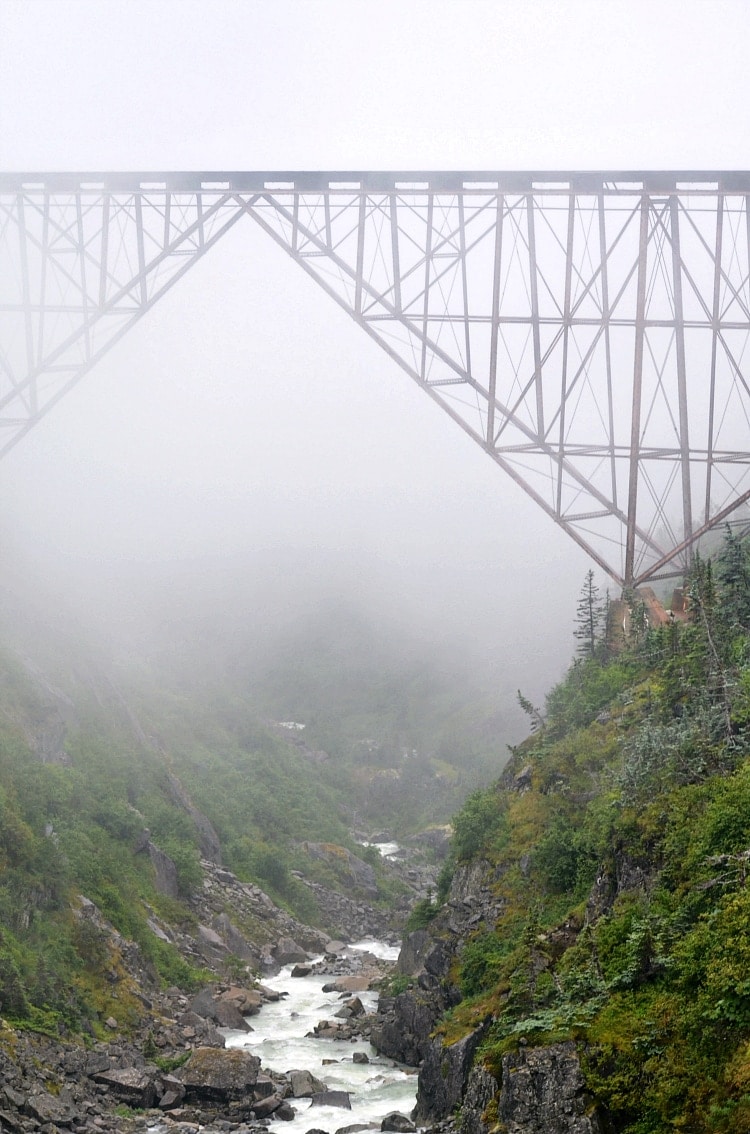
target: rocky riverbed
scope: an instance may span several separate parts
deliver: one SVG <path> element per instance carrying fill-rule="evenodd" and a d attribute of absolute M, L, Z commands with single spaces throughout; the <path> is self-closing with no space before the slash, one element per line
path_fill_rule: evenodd
<path fill-rule="evenodd" d="M 325 1081 L 304 1066 L 285 1071 L 270 1070 L 240 1037 L 252 1035 L 253 1021 L 270 1005 L 279 1004 L 284 993 L 262 984 L 251 987 L 216 982 L 191 998 L 172 988 L 159 997 L 158 1013 L 143 1043 L 119 1038 L 87 1045 L 57 1040 L 29 1032 L 17 1032 L 5 1025 L 0 1030 L 0 1127 L 3 1131 L 86 1134 L 130 1130 L 230 1132 L 241 1134 L 273 1122 L 293 1120 L 300 1106 L 341 1107 L 339 1127 L 346 1126 L 350 1103 L 343 1090 L 329 1090 Z M 318 1021 L 311 1033 L 333 1065 L 332 1041 L 354 1043 L 349 1059 L 369 1062 L 366 1049 L 373 1016 L 365 1010 L 361 997 L 389 971 L 391 964 L 368 953 L 346 948 L 343 943 L 331 942 L 333 949 L 315 964 L 300 948 L 297 962 L 286 969 L 300 985 L 312 974 L 316 989 L 327 989 L 330 1018 Z M 285 1064 L 295 1062 L 290 1048 Z M 309 1129 L 317 1125 L 311 1115 Z"/>
<path fill-rule="evenodd" d="M 278 1005 L 281 993 L 269 984 L 285 965 L 301 984 L 310 972 L 329 998 L 327 1009 L 309 1030 L 321 1049 L 343 1043 L 367 1057 L 375 999 L 365 997 L 392 969 L 394 964 L 301 923 L 276 906 L 258 887 L 242 883 L 230 872 L 206 860 L 202 891 L 194 898 L 194 921 L 188 926 L 170 924 L 153 913 L 151 931 L 176 946 L 186 958 L 214 972 L 217 978 L 194 995 L 174 986 L 163 990 L 136 946 L 107 922 L 95 905 L 82 896 L 73 912 L 105 946 L 114 999 L 131 1005 L 129 1018 L 103 1020 L 105 1035 L 57 1037 L 15 1028 L 0 1020 L 0 1132 L 95 1134 L 149 1130 L 241 1134 L 294 1118 L 295 1112 L 325 1085 L 325 1077 L 285 1061 L 283 1069 L 269 1070 L 255 1052 L 236 1038 L 252 1035 L 253 1020 L 269 1006 Z M 328 900 L 332 924 L 348 937 L 367 935 L 395 945 L 399 937 L 380 911 L 362 900 L 334 894 Z M 325 1128 L 330 1134 L 352 1124 L 347 1106 Z M 406 1116 L 389 1120 L 404 1129 L 412 1128 Z M 313 1114 L 304 1129 L 321 1129 Z"/>

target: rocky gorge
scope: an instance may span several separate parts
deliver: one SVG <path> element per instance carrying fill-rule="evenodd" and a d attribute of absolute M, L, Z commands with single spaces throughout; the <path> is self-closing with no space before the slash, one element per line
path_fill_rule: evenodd
<path fill-rule="evenodd" d="M 210 980 L 196 995 L 175 986 L 163 989 L 136 946 L 111 926 L 92 902 L 81 896 L 75 915 L 88 934 L 98 936 L 115 1000 L 128 1009 L 129 1026 L 125 1028 L 112 1016 L 105 1021 L 111 1037 L 106 1040 L 53 1036 L 0 1023 L 0 1129 L 11 1131 L 72 1131 L 76 1134 L 149 1128 L 160 1129 L 243 1131 L 255 1125 L 294 1117 L 293 1099 L 324 1093 L 326 1088 L 303 1068 L 290 1074 L 268 1073 L 253 1052 L 224 1046 L 226 1034 L 252 1032 L 250 1020 L 281 996 L 257 977 L 289 966 L 300 984 L 311 971 L 316 956 L 315 972 L 326 977 L 339 1016 L 319 1025 L 320 1043 L 329 1038 L 366 1041 L 371 1023 L 355 993 L 382 981 L 392 965 L 367 952 L 357 951 L 286 914 L 260 888 L 239 882 L 230 872 L 204 859 L 204 885 L 194 904 L 195 922 L 178 928 L 153 914 L 152 932 L 169 940 L 191 961 L 200 963 Z M 353 913 L 354 928 L 373 932 L 384 929 L 381 912 L 339 895 L 339 914 Z"/>

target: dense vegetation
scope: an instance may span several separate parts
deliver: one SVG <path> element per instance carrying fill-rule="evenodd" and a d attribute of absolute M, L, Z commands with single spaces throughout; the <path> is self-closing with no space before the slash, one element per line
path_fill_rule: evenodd
<path fill-rule="evenodd" d="M 578 1041 L 588 1088 L 617 1134 L 655 1134 L 670 1130 L 730 1132 L 750 1127 L 750 555 L 749 548 L 730 533 L 714 561 L 696 561 L 687 588 L 689 618 L 651 627 L 637 595 L 630 598 L 631 633 L 627 644 L 613 652 L 611 635 L 600 632 L 604 604 L 585 590 L 578 614 L 580 654 L 541 712 L 523 699 L 534 730 L 498 784 L 470 796 L 456 818 L 452 866 L 482 857 L 493 865 L 500 916 L 496 931 L 478 933 L 465 947 L 457 974 L 465 999 L 442 1024 L 449 1040 L 482 1020 L 492 1020 L 480 1055 L 495 1070 L 503 1053 L 522 1043 L 539 1045 L 567 1038 Z"/>

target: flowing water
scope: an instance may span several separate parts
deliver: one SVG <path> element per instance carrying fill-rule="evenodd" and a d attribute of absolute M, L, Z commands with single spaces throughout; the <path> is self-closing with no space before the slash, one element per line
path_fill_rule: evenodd
<path fill-rule="evenodd" d="M 318 1022 L 331 1019 L 343 1003 L 340 993 L 323 993 L 322 986 L 336 979 L 329 975 L 313 974 L 303 978 L 291 978 L 291 966 L 286 966 L 277 977 L 264 981 L 267 986 L 287 995 L 278 1002 L 264 1005 L 260 1013 L 251 1020 L 253 1032 L 225 1031 L 226 1047 L 244 1047 L 260 1058 L 263 1067 L 282 1073 L 297 1069 L 307 1069 L 331 1090 L 350 1092 L 352 1110 L 312 1105 L 308 1099 L 290 1099 L 297 1112 L 293 1121 L 272 1123 L 277 1134 L 304 1134 L 313 1127 L 333 1134 L 341 1128 L 357 1123 L 373 1125 L 379 1129 L 382 1118 L 393 1110 L 408 1115 L 416 1101 L 416 1073 L 378 1055 L 369 1043 L 358 1037 L 354 1042 L 306 1038 Z M 360 942 L 350 948 L 365 950 L 385 959 L 395 960 L 399 950 L 372 940 Z M 368 1012 L 375 1011 L 378 994 L 371 992 L 357 993 Z M 370 1060 L 366 1064 L 353 1063 L 353 1052 L 365 1052 Z"/>

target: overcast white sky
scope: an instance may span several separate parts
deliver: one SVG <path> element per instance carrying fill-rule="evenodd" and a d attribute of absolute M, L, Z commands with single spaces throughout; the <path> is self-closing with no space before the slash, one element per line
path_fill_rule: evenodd
<path fill-rule="evenodd" d="M 572 611 L 588 561 L 397 368 L 286 258 L 249 226 L 238 226 L 0 466 L 0 532 L 28 569 L 75 589 L 74 578 L 113 580 L 114 563 L 193 564 L 210 591 L 228 559 L 252 566 L 285 556 L 290 568 L 280 587 L 337 563 L 339 572 L 367 591 L 370 575 L 386 578 L 397 599 L 433 614 L 443 607 L 448 626 L 514 643 L 528 631 L 528 602 L 551 596 L 529 665 L 543 688 L 569 655 Z M 289 2 L 160 0 L 0 0 L 0 167 L 8 170 L 327 169 L 709 169 L 750 167 L 750 116 L 747 109 L 750 12 L 749 0 L 515 0 L 330 0 Z"/>

